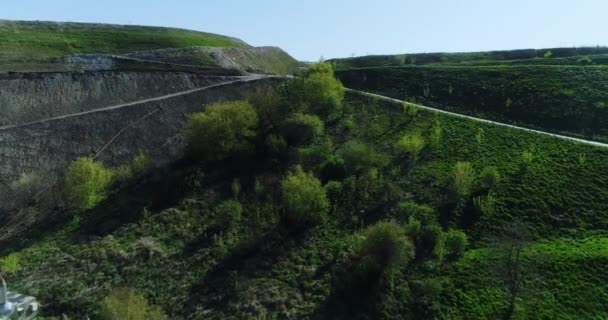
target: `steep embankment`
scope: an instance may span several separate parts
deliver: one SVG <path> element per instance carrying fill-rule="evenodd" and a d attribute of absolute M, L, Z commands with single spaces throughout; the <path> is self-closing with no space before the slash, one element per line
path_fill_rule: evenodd
<path fill-rule="evenodd" d="M 202 110 L 206 104 L 221 100 L 239 99 L 258 86 L 276 81 L 274 78 L 262 79 L 253 78 L 248 80 L 218 84 L 207 89 L 196 90 L 162 99 L 133 104 L 123 107 L 92 112 L 0 130 L 0 147 L 3 151 L 0 155 L 0 208 L 5 209 L 24 205 L 23 201 L 32 201 L 31 196 L 55 183 L 61 176 L 70 162 L 80 156 L 96 156 L 109 165 L 116 165 L 128 162 L 132 157 L 140 152 L 146 154 L 152 167 L 181 158 L 184 146 L 184 141 L 182 135 L 188 114 Z M 26 199 L 11 187 L 24 174 L 34 176 L 42 183 L 26 194 Z M 45 196 L 54 197 L 52 189 Z"/>
<path fill-rule="evenodd" d="M 184 65 L 211 67 L 218 67 L 231 70 L 237 70 L 246 72 L 257 73 L 292 74 L 303 65 L 278 47 L 234 48 L 190 47 L 192 48 L 176 48 L 134 52 L 124 55 L 127 57 L 150 61 L 170 63 Z"/>
<path fill-rule="evenodd" d="M 608 140 L 608 69 L 601 67 L 573 67 L 531 66 L 509 67 L 492 66 L 484 67 L 426 66 L 412 67 L 367 68 L 338 71 L 337 75 L 347 87 L 381 94 L 395 98 L 403 99 L 446 110 L 498 121 L 605 142 Z"/>
<path fill-rule="evenodd" d="M 176 48 L 196 46 L 225 47 L 249 47 L 246 43 L 241 40 L 221 35 L 181 29 L 143 26 L 78 23 L 27 21 L 10 21 L 2 20 L 0 26 L 0 61 L 11 61 L 34 60 L 82 53 L 109 54 L 124 53 L 141 50 L 148 50 L 166 48 Z"/>
<path fill-rule="evenodd" d="M 74 72 L 70 73 L 20 73 L 0 74 L 0 127 L 25 123 L 47 118 L 91 110 L 106 106 L 144 99 L 170 93 L 201 87 L 226 80 L 226 77 L 209 77 L 204 74 L 180 72 Z"/>

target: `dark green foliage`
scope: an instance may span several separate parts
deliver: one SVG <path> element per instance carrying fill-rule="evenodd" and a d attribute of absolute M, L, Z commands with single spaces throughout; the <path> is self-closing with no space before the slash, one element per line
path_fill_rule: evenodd
<path fill-rule="evenodd" d="M 277 135 L 272 134 L 268 136 L 267 137 L 265 141 L 266 147 L 270 156 L 273 157 L 280 157 L 286 153 L 287 149 L 287 143 L 283 136 Z"/>
<path fill-rule="evenodd" d="M 398 204 L 397 210 L 398 218 L 402 223 L 406 223 L 412 218 L 417 220 L 426 225 L 429 224 L 437 224 L 437 214 L 433 208 L 427 205 L 423 205 L 410 201 L 406 201 Z"/>
<path fill-rule="evenodd" d="M 377 153 L 371 145 L 357 140 L 352 140 L 343 145 L 337 152 L 337 153 L 343 160 L 348 173 L 350 174 L 357 173 L 366 169 L 382 163 L 383 161 L 382 156 Z"/>
<path fill-rule="evenodd" d="M 415 218 L 411 217 L 406 226 L 407 234 L 414 244 L 416 260 L 421 261 L 431 257 L 436 251 L 436 247 L 441 244 L 442 238 L 442 228 L 436 223 L 423 223 Z"/>
<path fill-rule="evenodd" d="M 361 233 L 360 238 L 355 247 L 355 253 L 358 260 L 358 270 L 364 279 L 368 281 L 376 279 L 381 276 L 390 274 L 399 268 L 403 268 L 410 262 L 413 257 L 413 246 L 406 236 L 405 231 L 401 226 L 394 222 L 390 221 L 384 221 L 375 224 L 367 228 Z"/>
<path fill-rule="evenodd" d="M 497 168 L 496 168 L 492 166 L 485 166 L 480 175 L 480 183 L 482 188 L 485 189 L 490 189 L 497 185 L 500 182 L 501 178 L 500 174 Z"/>
<path fill-rule="evenodd" d="M 298 146 L 307 145 L 312 143 L 321 136 L 323 135 L 324 129 L 324 124 L 318 116 L 300 113 L 296 113 L 289 116 L 289 117 L 282 125 L 281 133 L 285 136 L 289 145 Z"/>
<path fill-rule="evenodd" d="M 468 245 L 468 240 L 467 236 L 464 232 L 459 230 L 452 229 L 443 234 L 444 248 L 445 252 L 444 257 L 449 261 L 455 261 L 461 257 L 464 253 Z"/>
<path fill-rule="evenodd" d="M 345 161 L 341 157 L 337 155 L 331 155 L 323 164 L 321 168 L 321 175 L 324 180 L 341 180 L 346 178 L 347 174 Z"/>
<path fill-rule="evenodd" d="M 257 122 L 258 120 L 256 112 L 248 102 L 244 101 L 232 101 L 230 102 L 221 102 L 210 105 L 204 112 L 193 114 L 190 118 L 188 125 L 189 148 L 192 155 L 199 159 L 210 160 L 220 160 L 237 153 L 246 151 L 251 148 L 251 144 L 249 140 L 256 135 Z"/>
<path fill-rule="evenodd" d="M 217 215 L 217 219 L 219 223 L 227 227 L 240 223 L 242 218 L 242 214 L 243 210 L 241 205 L 238 201 L 234 200 L 228 200 L 219 204 L 214 210 L 215 214 Z"/>
<path fill-rule="evenodd" d="M 320 224 L 326 220 L 330 204 L 325 191 L 320 182 L 312 173 L 304 172 L 300 166 L 296 166 L 282 181 L 281 188 L 282 186 L 283 204 L 285 208 L 286 218 L 289 224 L 295 227 L 305 227 Z"/>
<path fill-rule="evenodd" d="M 106 199 L 108 189 L 112 181 L 112 171 L 104 167 L 103 164 L 89 157 L 82 157 L 73 161 L 67 170 L 64 183 L 65 192 L 69 203 L 78 210 L 85 210 L 93 208 L 102 201 Z"/>

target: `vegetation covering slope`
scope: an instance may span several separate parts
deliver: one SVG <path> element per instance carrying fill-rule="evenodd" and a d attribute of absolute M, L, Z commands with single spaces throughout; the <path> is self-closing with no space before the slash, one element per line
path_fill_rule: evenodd
<path fill-rule="evenodd" d="M 35 295 L 43 302 L 45 316 L 97 317 L 121 309 L 120 298 L 126 296 L 141 305 L 141 312 L 162 319 L 165 312 L 170 319 L 513 319 L 542 318 L 546 319 L 603 318 L 608 316 L 606 289 L 608 187 L 602 177 L 608 174 L 608 150 L 526 132 L 428 112 L 409 104 L 399 105 L 364 96 L 344 93 L 328 65 L 317 66 L 276 88 L 262 88 L 247 101 L 222 103 L 193 118 L 189 131 L 192 152 L 189 158 L 139 179 L 123 181 L 97 207 L 56 223 L 52 229 L 48 223 L 3 246 L 1 266 L 16 291 Z M 243 117 L 223 117 L 236 112 Z M 204 127 L 214 129 L 197 135 Z"/>
<path fill-rule="evenodd" d="M 608 69 L 601 67 L 559 66 L 448 66 L 418 66 L 375 68 L 368 68 L 338 71 L 337 75 L 347 87 L 378 93 L 400 99 L 406 99 L 434 107 L 502 122 L 601 141 L 608 141 Z"/>
<path fill-rule="evenodd" d="M 531 49 L 477 52 L 447 53 L 428 53 L 385 55 L 373 55 L 329 60 L 337 70 L 368 67 L 379 67 L 413 65 L 440 64 L 492 65 L 499 64 L 567 65 L 607 64 L 608 47 L 598 47 Z"/>
<path fill-rule="evenodd" d="M 241 40 L 220 35 L 181 29 L 140 26 L 76 23 L 34 22 L 16 21 L 0 21 L 0 61 L 10 61 L 33 60 L 75 54 L 100 54 L 123 53 L 141 50 L 148 50 L 166 48 L 178 48 L 196 46 L 225 47 L 249 47 Z"/>

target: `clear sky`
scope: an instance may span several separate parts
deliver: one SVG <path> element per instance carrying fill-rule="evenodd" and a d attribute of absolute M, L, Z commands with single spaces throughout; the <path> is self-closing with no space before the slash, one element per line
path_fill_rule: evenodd
<path fill-rule="evenodd" d="M 298 59 L 314 61 L 322 57 L 329 58 L 356 55 L 448 51 L 466 51 L 594 45 L 608 45 L 608 0 L 357 0 L 95 0 L 0 0 L 0 19 L 43 20 L 118 23 L 180 27 L 223 34 L 238 37 L 253 45 L 271 45 L 280 46 Z"/>

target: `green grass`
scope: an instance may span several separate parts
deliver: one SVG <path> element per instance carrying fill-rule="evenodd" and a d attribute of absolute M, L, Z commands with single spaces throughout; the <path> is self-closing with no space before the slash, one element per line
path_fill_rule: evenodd
<path fill-rule="evenodd" d="M 215 34 L 172 28 L 94 24 L 70 23 L 34 22 L 0 21 L 0 61 L 10 61 L 33 60 L 75 54 L 85 54 L 90 53 L 100 54 L 123 53 L 141 50 L 168 48 L 177 48 L 195 46 L 228 47 L 248 47 L 247 44 L 237 39 Z"/>
<path fill-rule="evenodd" d="M 608 173 L 608 150 L 526 132 L 418 110 L 417 114 L 403 111 L 402 105 L 350 94 L 339 117 L 326 122 L 325 138 L 303 150 L 292 149 L 290 157 L 271 160 L 261 157 L 207 166 L 196 165 L 171 167 L 157 172 L 111 195 L 107 202 L 69 222 L 60 222 L 52 229 L 47 224 L 20 237 L 31 241 L 8 242 L 1 255 L 16 251 L 21 267 L 8 279 L 14 290 L 34 295 L 44 302 L 43 315 L 79 318 L 96 313 L 98 302 L 115 287 L 133 287 L 143 292 L 151 303 L 160 305 L 172 318 L 248 319 L 253 317 L 371 319 L 492 319 L 505 306 L 505 292 L 493 270 L 500 262 L 494 242 L 503 229 L 516 221 L 526 226 L 531 236 L 522 260 L 531 272 L 517 303 L 516 318 L 567 319 L 603 319 L 608 314 L 606 293 L 608 242 L 608 186 L 604 178 Z M 400 201 L 413 201 L 433 207 L 443 228 L 462 228 L 468 235 L 473 247 L 454 265 L 440 263 L 434 259 L 413 262 L 407 269 L 397 270 L 384 288 L 349 287 L 349 273 L 356 235 L 367 226 L 394 216 Z M 297 234 L 280 222 L 281 211 L 280 180 L 296 162 L 320 176 L 323 160 L 353 139 L 373 146 L 375 160 L 343 181 L 339 193 L 331 196 L 332 208 L 326 223 Z M 493 215 L 482 215 L 474 209 L 473 198 L 489 191 L 475 186 L 472 195 L 455 197 L 451 189 L 454 164 L 461 161 L 470 162 L 478 174 L 486 166 L 495 166 L 503 179 L 491 190 L 498 201 Z M 427 140 L 439 125 L 443 134 L 414 157 L 403 154 L 395 145 L 403 135 L 417 133 Z M 236 197 L 244 209 L 238 223 L 226 224 L 217 205 Z M 233 195 L 230 186 L 237 178 L 242 188 L 238 196 Z"/>
<path fill-rule="evenodd" d="M 369 68 L 340 71 L 336 74 L 347 87 L 378 93 L 400 99 L 405 99 L 438 108 L 512 124 L 601 141 L 608 141 L 608 71 L 605 67 L 545 66 L 420 66 L 422 67 Z"/>

